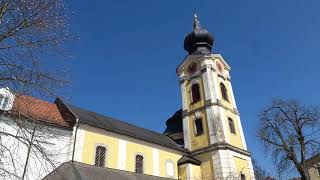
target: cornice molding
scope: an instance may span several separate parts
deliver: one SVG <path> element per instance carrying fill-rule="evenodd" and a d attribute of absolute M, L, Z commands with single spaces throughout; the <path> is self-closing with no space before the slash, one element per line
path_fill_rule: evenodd
<path fill-rule="evenodd" d="M 228 107 L 223 105 L 220 100 L 216 99 L 218 100 L 216 102 L 212 102 L 212 100 L 210 99 L 206 101 L 205 100 L 204 106 L 199 107 L 188 112 L 189 111 L 185 110 L 182 113 L 182 117 L 183 119 L 186 115 L 187 116 L 194 114 L 196 111 L 200 111 L 207 108 L 207 107 L 214 106 L 219 106 L 225 109 L 226 110 L 230 111 L 235 114 L 237 115 L 241 115 L 240 114 L 236 108 L 232 109 Z"/>
<path fill-rule="evenodd" d="M 251 153 L 250 152 L 239 148 L 231 145 L 227 143 L 223 142 L 217 142 L 219 143 L 215 143 L 207 147 L 206 147 L 196 150 L 190 152 L 190 156 L 194 156 L 202 154 L 209 152 L 212 152 L 220 150 L 230 150 L 236 152 L 245 156 L 251 157 Z"/>

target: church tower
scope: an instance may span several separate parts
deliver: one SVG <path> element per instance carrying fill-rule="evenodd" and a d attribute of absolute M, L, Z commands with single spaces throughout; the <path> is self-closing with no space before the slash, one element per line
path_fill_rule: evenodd
<path fill-rule="evenodd" d="M 254 176 L 250 154 L 247 149 L 244 135 L 232 88 L 230 73 L 230 67 L 220 54 L 213 54 L 211 51 L 214 43 L 214 39 L 213 35 L 201 26 L 198 17 L 194 14 L 193 25 L 193 31 L 186 35 L 184 42 L 184 49 L 189 53 L 177 69 L 181 89 L 182 99 L 182 113 L 183 131 L 184 147 L 190 151 L 190 158 L 198 161 L 201 163 L 186 163 L 184 171 L 186 171 L 186 179 L 194 179 L 198 178 L 203 179 L 254 179 Z"/>

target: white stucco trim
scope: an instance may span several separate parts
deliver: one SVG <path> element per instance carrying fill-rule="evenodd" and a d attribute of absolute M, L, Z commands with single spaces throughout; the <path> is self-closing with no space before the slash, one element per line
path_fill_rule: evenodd
<path fill-rule="evenodd" d="M 207 107 L 206 109 L 207 121 L 208 125 L 209 135 L 210 144 L 214 144 L 214 143 L 218 142 L 218 138 L 217 140 L 215 129 L 216 130 L 214 127 L 214 118 L 213 111 L 212 107 Z"/>
<path fill-rule="evenodd" d="M 82 162 L 83 146 L 84 146 L 85 130 L 84 130 L 79 127 L 77 131 L 76 138 L 76 143 L 74 151 L 75 151 L 74 157 L 74 161 Z"/>
<path fill-rule="evenodd" d="M 187 176 L 187 180 L 193 180 L 192 167 L 192 165 L 188 163 L 186 166 Z"/>
<path fill-rule="evenodd" d="M 243 131 L 242 124 L 240 118 L 240 116 L 238 115 L 236 115 L 238 127 L 240 132 L 240 135 L 243 147 L 244 150 L 247 150 L 247 147 L 245 137 Z"/>
<path fill-rule="evenodd" d="M 186 115 L 183 119 L 183 130 L 184 140 L 185 148 L 189 150 L 191 150 L 190 134 L 189 119 L 188 115 L 187 117 Z"/>
<path fill-rule="evenodd" d="M 181 89 L 182 101 L 182 110 L 187 110 L 188 107 L 187 102 L 187 96 L 186 87 L 185 86 L 186 82 L 182 82 L 184 83 L 180 84 Z"/>
<path fill-rule="evenodd" d="M 159 176 L 160 172 L 159 167 L 160 164 L 159 159 L 159 150 L 155 148 L 153 148 L 152 151 L 152 158 L 153 162 L 152 160 L 153 166 L 153 175 L 155 176 Z"/>
<path fill-rule="evenodd" d="M 230 151 L 228 150 L 218 150 L 218 151 L 214 153 L 212 157 L 214 170 L 216 178 L 218 179 L 222 178 L 223 179 L 227 179 L 231 177 L 229 176 L 233 174 L 236 172 L 236 168 L 234 160 L 232 155 Z"/>
<path fill-rule="evenodd" d="M 224 134 L 225 142 L 230 143 L 229 134 L 228 136 L 228 131 L 229 127 L 228 129 L 226 122 L 226 118 L 224 114 L 223 108 L 219 106 L 217 106 L 218 112 L 219 110 L 220 119 L 222 126 Z"/>
<path fill-rule="evenodd" d="M 118 151 L 118 169 L 122 170 L 126 170 L 126 149 L 127 141 L 120 139 L 119 138 Z"/>
<path fill-rule="evenodd" d="M 237 105 L 235 99 L 235 97 L 233 91 L 232 84 L 230 80 L 226 81 L 228 82 L 230 89 L 229 90 L 232 97 L 231 98 L 234 108 L 237 109 Z"/>

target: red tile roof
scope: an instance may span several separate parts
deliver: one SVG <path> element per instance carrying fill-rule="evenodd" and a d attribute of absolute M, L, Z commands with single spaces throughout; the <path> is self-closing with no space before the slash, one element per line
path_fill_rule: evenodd
<path fill-rule="evenodd" d="M 22 95 L 16 95 L 14 101 L 13 106 L 11 112 L 12 115 L 27 118 L 31 120 L 35 120 L 51 124 L 68 128 L 72 127 L 68 121 L 64 119 L 57 106 L 57 104 L 48 102 L 40 99 L 37 99 L 33 97 Z"/>

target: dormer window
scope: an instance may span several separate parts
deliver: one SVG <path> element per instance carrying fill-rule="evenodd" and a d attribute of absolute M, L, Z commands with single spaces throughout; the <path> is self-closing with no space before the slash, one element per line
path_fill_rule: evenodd
<path fill-rule="evenodd" d="M 7 111 L 11 109 L 13 104 L 14 98 L 15 96 L 6 88 L 0 88 L 0 110 Z"/>

